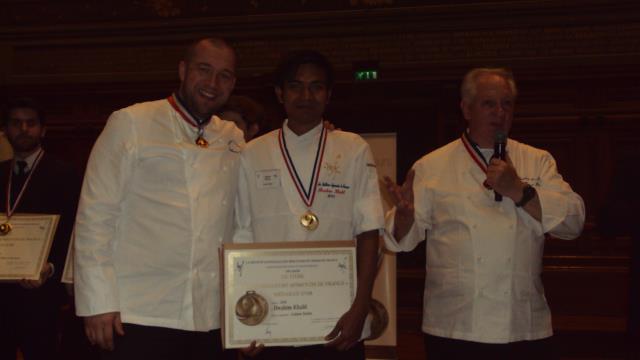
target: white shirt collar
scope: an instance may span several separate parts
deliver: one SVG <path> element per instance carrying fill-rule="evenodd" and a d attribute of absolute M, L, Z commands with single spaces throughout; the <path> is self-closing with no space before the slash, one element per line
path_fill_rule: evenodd
<path fill-rule="evenodd" d="M 315 127 L 310 130 L 304 134 L 300 135 L 295 134 L 288 126 L 288 119 L 286 119 L 283 124 L 283 130 L 287 143 L 292 142 L 299 143 L 314 139 L 318 139 L 317 138 L 320 134 L 322 130 L 323 124 L 323 120 Z"/>
<path fill-rule="evenodd" d="M 38 150 L 32 153 L 28 156 L 25 158 L 21 158 L 15 157 L 16 163 L 14 167 L 14 173 L 17 173 L 19 169 L 17 163 L 17 161 L 25 161 L 27 164 L 24 170 L 26 172 L 30 171 L 32 168 L 35 161 L 41 152 L 43 151 L 41 147 L 39 147 Z"/>

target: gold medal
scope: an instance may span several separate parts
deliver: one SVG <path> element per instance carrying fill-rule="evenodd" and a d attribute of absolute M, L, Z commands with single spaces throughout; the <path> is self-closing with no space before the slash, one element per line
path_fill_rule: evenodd
<path fill-rule="evenodd" d="M 239 321 L 248 326 L 254 326 L 260 324 L 268 314 L 269 307 L 267 302 L 264 297 L 252 290 L 249 290 L 236 302 L 235 313 Z"/>
<path fill-rule="evenodd" d="M 4 236 L 5 235 L 9 234 L 12 230 L 12 225 L 8 222 L 0 224 L 0 235 Z"/>
<path fill-rule="evenodd" d="M 287 147 L 283 129 L 279 130 L 278 136 L 281 153 L 292 180 L 295 185 L 299 195 L 308 209 L 312 208 L 316 195 L 321 166 L 327 138 L 327 130 L 323 127 L 321 131 L 320 137 L 313 166 L 313 170 L 308 189 L 305 188 L 296 169 L 295 165 L 292 160 Z M 309 210 L 300 217 L 300 223 L 307 231 L 312 231 L 318 228 L 319 224 L 318 216 Z"/>
<path fill-rule="evenodd" d="M 319 225 L 319 219 L 313 212 L 309 211 L 307 212 L 301 216 L 300 221 L 301 225 L 306 229 L 310 231 L 316 230 Z"/>
<path fill-rule="evenodd" d="M 208 141 L 201 136 L 200 136 L 196 139 L 195 144 L 198 146 L 202 148 L 208 148 L 209 144 Z"/>

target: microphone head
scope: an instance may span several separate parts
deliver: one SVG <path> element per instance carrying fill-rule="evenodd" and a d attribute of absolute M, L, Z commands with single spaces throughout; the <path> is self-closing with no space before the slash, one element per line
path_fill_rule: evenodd
<path fill-rule="evenodd" d="M 506 143 L 507 138 L 506 134 L 502 131 L 498 131 L 495 135 L 495 143 Z"/>

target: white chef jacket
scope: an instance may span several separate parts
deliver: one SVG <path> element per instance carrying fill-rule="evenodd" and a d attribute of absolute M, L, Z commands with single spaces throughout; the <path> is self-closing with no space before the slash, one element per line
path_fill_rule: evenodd
<path fill-rule="evenodd" d="M 357 134 L 336 130 L 328 132 L 324 155 L 322 159 L 316 196 L 310 210 L 319 217 L 319 227 L 311 232 L 300 225 L 300 218 L 308 209 L 299 194 L 287 167 L 278 143 L 278 129 L 249 142 L 242 155 L 236 215 L 237 225 L 233 242 L 268 242 L 293 241 L 349 240 L 364 232 L 384 228 L 384 221 L 376 168 L 369 145 Z M 288 149 L 305 188 L 308 188 L 323 124 L 300 136 L 292 132 L 285 121 L 283 129 Z"/>
<path fill-rule="evenodd" d="M 244 145 L 242 132 L 232 123 L 213 117 L 203 132 L 210 145 L 207 149 L 196 146 L 197 130 L 180 117 L 167 100 L 137 104 L 113 113 L 93 148 L 87 167 L 79 205 L 75 230 L 75 290 L 77 314 L 83 316 L 120 311 L 122 322 L 187 330 L 206 331 L 220 327 L 218 248 L 222 242 L 230 241 L 232 236 L 233 212 L 241 150 Z"/>
<path fill-rule="evenodd" d="M 436 336 L 487 343 L 503 343 L 544 338 L 552 335 L 551 318 L 540 277 L 545 233 L 564 239 L 573 239 L 579 235 L 583 227 L 585 214 L 583 201 L 559 175 L 553 158 L 548 152 L 508 139 L 507 152 L 520 178 L 536 188 L 542 208 L 542 221 L 538 222 L 521 208 L 517 208 L 511 199 L 506 197 L 500 202 L 494 201 L 494 192 L 483 187 L 486 175 L 473 161 L 459 138 L 415 162 L 414 197 L 415 221 L 409 233 L 399 243 L 393 237 L 394 208 L 387 215 L 385 242 L 388 248 L 395 251 L 410 251 L 426 238 L 426 274 L 422 331 Z"/>

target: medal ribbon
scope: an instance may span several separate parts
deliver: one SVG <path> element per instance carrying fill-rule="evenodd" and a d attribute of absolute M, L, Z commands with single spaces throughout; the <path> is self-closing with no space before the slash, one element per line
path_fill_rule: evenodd
<path fill-rule="evenodd" d="M 282 156 L 285 161 L 289 173 L 293 181 L 300 196 L 307 207 L 310 208 L 314 202 L 321 165 L 323 159 L 327 136 L 327 130 L 323 127 L 321 131 L 319 142 L 317 148 L 313 169 L 308 190 L 305 189 L 289 153 L 286 143 L 283 129 L 281 127 L 278 134 L 279 144 Z"/>
<path fill-rule="evenodd" d="M 488 163 L 475 143 L 472 142 L 468 135 L 466 131 L 464 131 L 461 137 L 462 142 L 465 148 L 472 159 L 485 174 L 487 173 Z M 483 186 L 488 189 L 492 188 L 487 184 L 485 179 L 485 182 L 483 182 Z"/>
<path fill-rule="evenodd" d="M 10 202 L 11 195 L 11 191 L 13 174 L 15 166 L 15 158 L 12 160 L 9 171 L 9 174 L 6 191 L 6 206 L 7 222 L 13 214 L 19 203 L 32 176 L 44 153 L 44 150 L 40 149 L 38 154 L 29 173 L 16 198 L 12 207 Z"/>
<path fill-rule="evenodd" d="M 470 156 L 485 174 L 487 172 L 488 164 L 476 144 L 474 144 L 468 136 L 466 131 L 462 133 L 461 139 L 465 148 Z"/>
<path fill-rule="evenodd" d="M 167 98 L 167 100 L 174 109 L 182 118 L 185 121 L 192 126 L 198 128 L 198 137 L 202 137 L 204 132 L 203 128 L 204 124 L 200 124 L 195 118 L 195 117 L 191 115 L 187 108 L 183 106 L 178 97 L 174 93 Z"/>

